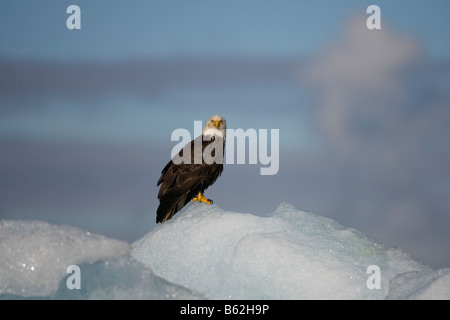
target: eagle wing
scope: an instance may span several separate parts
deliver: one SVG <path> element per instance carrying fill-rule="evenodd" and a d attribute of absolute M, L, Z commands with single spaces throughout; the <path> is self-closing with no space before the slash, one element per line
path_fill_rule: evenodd
<path fill-rule="evenodd" d="M 186 205 L 191 199 L 214 183 L 223 171 L 223 164 L 219 163 L 207 164 L 203 162 L 200 164 L 194 164 L 194 141 L 192 141 L 182 149 L 178 155 L 182 158 L 183 150 L 191 149 L 191 164 L 181 163 L 176 165 L 172 160 L 165 166 L 157 183 L 157 186 L 161 185 L 160 189 L 158 193 L 158 197 L 160 204 L 157 210 L 156 222 L 163 222 L 169 219 Z M 213 141 L 202 141 L 202 152 L 207 145 Z M 196 139 L 202 139 L 201 136 Z"/>

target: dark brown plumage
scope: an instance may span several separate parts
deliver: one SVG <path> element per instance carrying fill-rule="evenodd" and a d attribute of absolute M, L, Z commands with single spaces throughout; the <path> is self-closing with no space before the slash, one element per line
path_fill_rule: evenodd
<path fill-rule="evenodd" d="M 223 170 L 223 150 L 225 149 L 225 135 L 226 121 L 221 117 L 215 116 L 208 119 L 202 134 L 194 140 L 189 143 L 165 166 L 157 183 L 160 188 L 158 194 L 158 198 L 160 202 L 157 212 L 156 223 L 164 222 L 172 217 L 186 205 L 189 201 L 198 196 L 202 195 L 207 188 L 214 183 L 221 174 Z M 218 155 L 222 160 L 207 165 L 202 157 L 201 163 L 196 164 L 194 161 L 194 151 L 195 141 L 201 145 L 202 155 L 206 148 L 213 143 L 222 143 L 221 148 L 222 155 Z M 184 153 L 190 151 L 190 162 L 185 163 L 178 161 L 183 157 Z M 213 203 L 210 199 L 203 198 L 202 202 Z M 213 149 L 210 156 L 215 157 L 215 149 Z M 176 157 L 180 157 L 175 162 Z"/>

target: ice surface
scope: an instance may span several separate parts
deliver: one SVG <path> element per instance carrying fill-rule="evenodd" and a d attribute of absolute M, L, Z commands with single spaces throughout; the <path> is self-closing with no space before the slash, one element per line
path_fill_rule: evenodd
<path fill-rule="evenodd" d="M 420 272 L 418 271 L 406 272 L 398 275 L 390 281 L 390 285 L 391 289 L 386 299 L 409 299 L 432 300 L 442 299 L 449 300 L 450 298 L 450 271 L 449 267 L 444 269 Z"/>
<path fill-rule="evenodd" d="M 215 205 L 192 204 L 172 219 L 158 226 L 133 244 L 91 233 L 74 227 L 35 221 L 0 220 L 0 299 L 253 299 L 450 299 L 450 269 L 435 270 L 419 262 L 400 249 L 386 246 L 353 229 L 345 227 L 332 220 L 299 210 L 287 204 L 281 204 L 273 214 L 264 217 L 251 214 L 226 211 Z M 67 283 L 72 274 L 66 272 L 68 265 L 77 264 L 81 271 L 81 289 L 69 289 Z M 376 273 L 367 273 L 368 266 L 379 266 L 380 289 L 370 289 Z"/>
<path fill-rule="evenodd" d="M 0 220 L 0 298 L 7 299 L 35 298 L 44 299 L 140 299 L 171 299 L 180 298 L 191 299 L 203 297 L 179 286 L 170 284 L 166 281 L 153 275 L 151 270 L 129 256 L 130 247 L 128 243 L 91 233 L 74 227 L 61 225 L 51 225 L 47 223 L 38 221 L 28 221 Z M 67 267 L 74 264 L 80 266 L 81 280 L 81 290 L 67 288 L 66 278 L 72 274 L 67 273 Z"/>
<path fill-rule="evenodd" d="M 71 275 L 67 275 L 60 283 L 58 290 L 55 295 L 54 299 L 107 299 L 111 300 L 142 299 L 204 299 L 203 295 L 194 292 L 181 286 L 175 285 L 160 277 L 154 275 L 151 269 L 136 261 L 129 256 L 116 259 L 110 259 L 98 261 L 94 263 L 84 263 L 79 265 L 81 271 L 83 269 L 82 285 L 80 290 L 68 290 L 65 279 Z"/>
<path fill-rule="evenodd" d="M 67 266 L 83 262 L 90 262 L 107 257 L 123 255 L 129 251 L 129 244 L 117 240 L 111 239 L 69 226 L 57 226 L 38 221 L 27 221 L 1 220 L 0 225 L 0 293 L 19 294 L 25 296 L 38 296 L 51 294 L 56 289 L 61 278 L 66 275 Z"/>
<path fill-rule="evenodd" d="M 207 298 L 215 299 L 384 299 L 388 293 L 390 280 L 399 273 L 416 270 L 421 271 L 430 269 L 397 248 L 389 248 L 353 229 L 345 228 L 332 220 L 298 210 L 287 204 L 281 204 L 274 213 L 266 217 L 224 211 L 218 207 L 194 204 L 177 217 L 159 226 L 133 244 L 132 256 L 147 265 L 157 274 L 168 280 L 205 294 Z M 371 274 L 365 273 L 370 265 L 380 266 L 381 289 L 369 289 L 366 282 Z"/>

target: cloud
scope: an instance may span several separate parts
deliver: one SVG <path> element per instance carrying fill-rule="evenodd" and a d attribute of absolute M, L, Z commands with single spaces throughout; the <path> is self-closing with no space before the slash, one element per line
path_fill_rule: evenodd
<path fill-rule="evenodd" d="M 365 26 L 365 17 L 355 16 L 345 26 L 339 39 L 310 61 L 309 65 L 302 69 L 302 84 L 314 92 L 314 108 L 312 120 L 325 143 L 320 165 L 330 167 L 332 172 L 340 172 L 329 177 L 340 202 L 347 203 L 336 209 L 342 217 L 373 235 L 388 238 L 391 244 L 399 245 L 419 257 L 431 258 L 430 248 L 440 249 L 435 244 L 438 237 L 445 243 L 448 239 L 447 232 L 435 222 L 446 224 L 446 230 L 450 229 L 450 219 L 446 218 L 450 205 L 448 190 L 436 186 L 445 181 L 450 181 L 450 126 L 450 111 L 448 107 L 450 96 L 445 88 L 449 78 L 448 69 L 439 67 L 427 57 L 425 50 L 413 37 L 397 32 L 384 23 L 381 30 L 368 30 Z M 411 234 L 420 234 L 421 247 L 411 240 Z M 448 252 L 434 252 L 434 258 L 442 263 L 442 256 Z M 448 197 L 439 197 L 442 192 Z M 450 255 L 445 260 L 450 264 Z"/>
<path fill-rule="evenodd" d="M 394 116 L 393 123 L 397 124 L 399 108 L 406 100 L 409 93 L 404 80 L 405 75 L 414 65 L 422 65 L 424 61 L 424 54 L 422 49 L 415 39 L 398 34 L 383 24 L 383 30 L 370 30 L 366 28 L 366 21 L 364 16 L 355 16 L 346 25 L 339 39 L 311 61 L 310 65 L 303 71 L 302 75 L 307 84 L 316 90 L 318 98 L 315 111 L 319 127 L 341 152 L 350 152 L 361 136 L 375 134 L 389 128 L 389 120 Z"/>

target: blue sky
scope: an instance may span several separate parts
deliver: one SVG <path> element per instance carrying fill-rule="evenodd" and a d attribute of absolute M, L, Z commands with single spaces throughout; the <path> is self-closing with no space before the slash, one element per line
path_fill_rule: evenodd
<path fill-rule="evenodd" d="M 226 117 L 229 128 L 280 129 L 280 169 L 276 176 L 259 176 L 259 166 L 229 165 L 215 185 L 208 190 L 208 196 L 225 210 L 263 214 L 271 212 L 283 201 L 358 229 L 386 243 L 402 247 L 427 263 L 437 266 L 450 266 L 448 249 L 450 221 L 450 128 L 450 58 L 450 1 L 190 1 L 6 1 L 0 3 L 0 172 L 0 218 L 43 220 L 56 223 L 67 223 L 131 241 L 142 235 L 155 225 L 157 181 L 174 145 L 170 138 L 173 129 L 185 128 L 193 132 L 193 123 L 219 113 Z M 365 26 L 366 8 L 373 3 L 381 7 L 381 30 L 369 31 Z M 68 30 L 66 8 L 74 3 L 81 8 L 81 30 Z"/>
<path fill-rule="evenodd" d="M 123 63 L 137 59 L 161 59 L 165 60 L 200 59 L 276 59 L 305 60 L 319 54 L 332 44 L 349 18 L 357 14 L 367 16 L 366 9 L 373 1 L 163 1 L 3 1 L 0 5 L 0 57 L 15 60 L 20 59 L 49 62 L 62 61 L 73 65 L 85 61 L 108 68 L 108 64 Z M 307 99 L 302 88 L 282 85 L 257 95 L 260 87 L 249 88 L 229 87 L 206 90 L 179 87 L 150 100 L 130 95 L 103 96 L 104 101 L 83 101 L 85 105 L 95 105 L 84 109 L 97 110 L 100 104 L 109 112 L 106 124 L 101 124 L 102 116 L 97 116 L 100 122 L 84 123 L 88 127 L 81 132 L 77 129 L 85 117 L 76 104 L 62 97 L 49 96 L 32 104 L 46 104 L 39 118 L 23 113 L 5 120 L 0 131 L 40 135 L 44 138 L 103 139 L 111 138 L 115 140 L 138 139 L 160 134 L 164 128 L 164 124 L 158 121 L 147 127 L 145 121 L 149 122 L 153 111 L 150 105 L 159 106 L 159 112 L 171 114 L 173 105 L 179 112 L 203 107 L 204 103 L 213 104 L 218 108 L 247 101 L 248 106 L 242 106 L 238 110 L 258 111 L 258 120 L 254 126 L 266 127 L 273 119 L 263 111 L 271 112 L 272 108 L 263 106 L 277 105 L 279 96 L 283 96 L 281 103 L 307 105 Z M 382 26 L 392 26 L 417 40 L 431 59 L 446 60 L 450 55 L 450 22 L 445 13 L 450 6 L 446 1 L 397 1 L 377 1 L 381 9 Z M 300 139 L 294 138 L 305 147 L 314 147 L 307 129 L 308 122 L 301 113 L 308 112 L 304 109 L 296 109 L 304 129 L 299 130 L 295 123 L 289 124 L 289 131 L 300 133 Z M 81 8 L 81 30 L 70 30 L 66 29 L 67 7 L 73 3 Z M 288 133 L 283 142 L 292 142 L 294 135 Z M 244 126 L 237 115 L 234 122 L 240 127 Z M 126 118 L 138 118 L 138 121 L 127 122 Z M 293 118 L 283 118 L 286 126 Z M 89 117 L 102 113 L 93 111 Z M 236 100 L 232 96 L 242 96 Z M 199 114 L 198 120 L 205 118 Z M 72 77 L 69 71 L 65 76 Z"/>
<path fill-rule="evenodd" d="M 375 4 L 381 7 L 382 21 L 418 37 L 432 57 L 441 59 L 450 56 L 450 46 L 447 40 L 450 35 L 450 23 L 447 15 L 450 4 L 446 1 L 323 1 L 247 1 L 93 1 L 6 1 L 1 2 L 0 23 L 0 51 L 3 56 L 61 59 L 92 59 L 105 60 L 145 56 L 160 57 L 183 55 L 301 56 L 314 54 L 334 37 L 348 16 L 355 13 L 364 13 L 368 5 Z M 67 8 L 71 3 L 81 7 L 82 29 L 78 31 L 70 31 L 66 29 Z"/>

